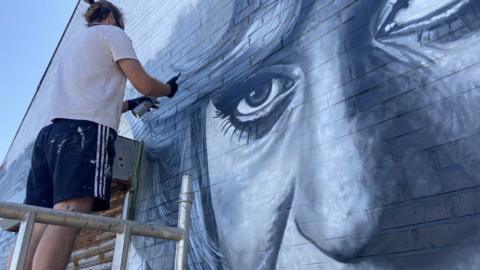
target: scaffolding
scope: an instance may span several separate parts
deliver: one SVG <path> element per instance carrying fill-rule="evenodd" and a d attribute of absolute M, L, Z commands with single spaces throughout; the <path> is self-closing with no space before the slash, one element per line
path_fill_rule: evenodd
<path fill-rule="evenodd" d="M 116 218 L 104 217 L 88 214 L 57 210 L 8 202 L 0 202 L 0 218 L 21 221 L 12 259 L 9 270 L 22 270 L 24 269 L 33 229 L 35 223 L 40 223 L 111 232 L 116 233 L 114 253 L 112 265 L 112 269 L 126 269 L 127 264 L 128 252 L 130 246 L 132 235 L 151 237 L 177 241 L 175 257 L 175 270 L 185 270 L 188 260 L 189 238 L 189 231 L 191 223 L 191 209 L 193 201 L 192 182 L 192 177 L 188 175 L 183 175 L 181 189 L 179 196 L 179 210 L 177 227 L 169 227 L 150 224 L 142 224 L 134 221 Z"/>

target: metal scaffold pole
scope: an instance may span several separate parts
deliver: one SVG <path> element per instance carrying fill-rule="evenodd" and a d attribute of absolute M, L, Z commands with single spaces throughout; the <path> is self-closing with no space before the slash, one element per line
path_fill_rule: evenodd
<path fill-rule="evenodd" d="M 192 182 L 192 177 L 189 175 L 185 175 L 182 177 L 182 181 L 181 192 L 179 198 L 178 228 L 184 230 L 185 234 L 183 239 L 177 242 L 176 248 L 175 269 L 178 270 L 185 270 L 188 263 L 189 237 L 189 233 L 191 222 L 191 210 L 193 201 Z"/>

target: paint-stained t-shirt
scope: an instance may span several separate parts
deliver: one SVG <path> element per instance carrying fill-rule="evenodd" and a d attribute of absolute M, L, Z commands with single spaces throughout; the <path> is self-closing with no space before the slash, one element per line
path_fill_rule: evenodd
<path fill-rule="evenodd" d="M 61 118 L 92 121 L 118 130 L 126 84 L 126 77 L 115 62 L 122 59 L 137 59 L 131 40 L 121 28 L 115 26 L 105 25 L 96 25 L 85 29 L 77 36 L 70 41 L 60 53 L 53 80 L 52 94 L 51 119 Z"/>

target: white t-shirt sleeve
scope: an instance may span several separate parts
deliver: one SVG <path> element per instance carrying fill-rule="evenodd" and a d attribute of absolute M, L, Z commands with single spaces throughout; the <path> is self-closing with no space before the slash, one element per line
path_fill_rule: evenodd
<path fill-rule="evenodd" d="M 132 40 L 128 37 L 124 31 L 117 27 L 111 27 L 113 28 L 105 33 L 105 38 L 107 45 L 110 49 L 115 62 L 122 59 L 138 59 L 135 52 L 133 47 Z"/>

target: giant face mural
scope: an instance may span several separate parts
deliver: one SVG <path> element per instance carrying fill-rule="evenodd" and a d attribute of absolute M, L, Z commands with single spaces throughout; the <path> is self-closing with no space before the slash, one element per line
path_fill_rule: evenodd
<path fill-rule="evenodd" d="M 423 257 L 413 252 L 437 245 L 453 248 L 470 242 L 468 253 L 477 250 L 472 237 L 478 240 L 477 222 L 461 228 L 434 226 L 434 230 L 413 226 L 461 215 L 455 203 L 449 201 L 440 207 L 429 199 L 458 190 L 477 186 L 479 175 L 475 168 L 475 139 L 471 139 L 471 147 L 447 143 L 476 135 L 480 129 L 480 124 L 475 115 L 480 108 L 478 89 L 480 69 L 478 65 L 480 44 L 478 16 L 480 3 L 469 0 L 438 0 L 326 1 L 270 0 L 246 5 L 246 1 L 234 1 L 224 8 L 229 17 L 225 29 L 212 34 L 208 43 L 176 60 L 173 68 L 184 73 L 183 88 L 190 96 L 171 112 L 159 111 L 141 120 L 130 119 L 137 137 L 144 139 L 148 154 L 147 177 L 139 191 L 152 196 L 137 212 L 153 209 L 154 215 L 168 223 L 175 224 L 175 218 L 170 215 L 175 208 L 176 193 L 171 191 L 182 172 L 192 172 L 197 180 L 190 266 L 196 269 L 344 269 L 432 269 L 471 268 L 455 259 L 458 254 L 449 249 Z M 179 27 L 193 16 L 207 12 L 200 2 L 178 22 Z M 149 248 L 160 253 L 173 248 L 170 244 L 161 242 Z M 423 206 L 421 215 L 408 208 L 410 201 Z"/>

